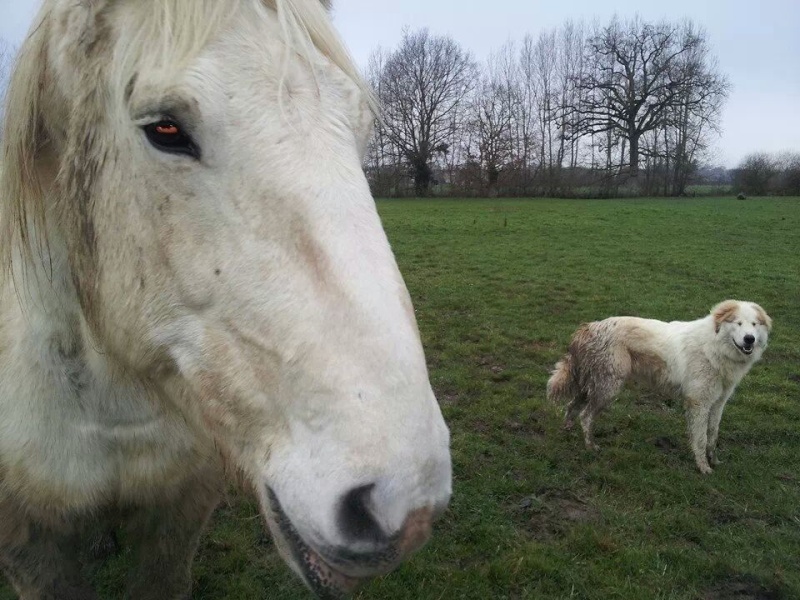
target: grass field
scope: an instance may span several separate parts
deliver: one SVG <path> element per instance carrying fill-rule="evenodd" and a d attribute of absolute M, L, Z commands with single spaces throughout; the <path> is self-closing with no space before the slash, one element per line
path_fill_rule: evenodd
<path fill-rule="evenodd" d="M 453 502 L 428 546 L 400 570 L 365 587 L 360 598 L 417 600 L 534 598 L 661 599 L 800 599 L 800 199 L 738 200 L 729 199 L 643 200 L 615 201 L 522 200 L 516 201 L 381 201 L 379 209 L 414 301 L 433 383 L 451 430 L 455 480 Z M 598 422 L 597 439 L 603 450 L 598 456 L 585 452 L 578 432 L 562 432 L 559 410 L 543 398 L 548 370 L 565 349 L 571 333 L 580 322 L 620 313 L 683 321 L 703 316 L 712 305 L 728 296 L 762 303 L 774 320 L 773 337 L 761 363 L 745 378 L 723 419 L 720 442 L 722 463 L 709 478 L 698 474 L 689 453 L 680 404 L 652 394 L 627 392 Z M 216 515 L 213 528 L 205 537 L 195 567 L 195 600 L 305 599 L 309 596 L 276 556 L 251 501 L 233 494 Z M 105 597 L 118 598 L 128 557 L 124 554 L 108 563 L 98 575 Z M 0 590 L 1 600 L 14 598 L 7 588 Z"/>

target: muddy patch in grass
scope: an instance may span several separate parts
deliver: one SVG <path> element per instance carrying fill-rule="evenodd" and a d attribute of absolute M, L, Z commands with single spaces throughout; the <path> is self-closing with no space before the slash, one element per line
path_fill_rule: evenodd
<path fill-rule="evenodd" d="M 546 490 L 536 494 L 523 497 L 514 508 L 515 520 L 520 528 L 536 540 L 545 541 L 562 538 L 574 527 L 581 524 L 598 522 L 601 517 L 599 510 L 580 497 L 570 492 L 562 490 Z"/>
<path fill-rule="evenodd" d="M 533 358 L 540 359 L 548 363 L 542 366 L 548 371 L 554 366 L 550 363 L 556 360 L 554 354 L 557 354 L 559 350 L 566 349 L 561 347 L 563 345 L 553 341 L 530 340 L 518 342 L 521 352 Z"/>
<path fill-rule="evenodd" d="M 485 355 L 477 358 L 475 365 L 489 370 L 489 378 L 494 382 L 503 382 L 511 379 L 511 373 L 507 371 L 507 366 L 495 357 L 490 355 Z"/>
<path fill-rule="evenodd" d="M 491 432 L 493 428 L 490 423 L 484 420 L 477 419 L 471 422 L 471 429 L 473 432 L 485 435 Z"/>
<path fill-rule="evenodd" d="M 779 586 L 773 583 L 766 583 L 751 575 L 734 575 L 719 581 L 705 591 L 701 597 L 704 600 L 781 600 L 788 597 Z"/>
<path fill-rule="evenodd" d="M 543 419 L 541 415 L 534 412 L 527 416 L 506 420 L 504 427 L 511 434 L 519 438 L 537 441 L 543 441 L 545 438 L 545 429 L 542 423 Z"/>
<path fill-rule="evenodd" d="M 666 436 L 661 436 L 654 439 L 653 442 L 654 446 L 664 453 L 667 454 L 673 453 L 679 449 L 679 445 L 671 438 Z"/>
<path fill-rule="evenodd" d="M 441 387 L 434 385 L 434 395 L 441 406 L 451 406 L 457 404 L 462 399 L 460 393 L 455 389 L 451 387 Z"/>
<path fill-rule="evenodd" d="M 454 393 L 444 393 L 436 395 L 436 396 L 439 401 L 441 405 L 448 406 L 455 405 L 459 399 L 458 394 Z"/>

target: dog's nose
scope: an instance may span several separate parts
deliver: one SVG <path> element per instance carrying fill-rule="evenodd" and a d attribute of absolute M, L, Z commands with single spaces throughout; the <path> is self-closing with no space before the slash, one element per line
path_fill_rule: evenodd
<path fill-rule="evenodd" d="M 752 335 L 748 334 L 746 335 L 745 335 L 743 339 L 745 344 L 750 345 L 752 345 L 755 341 L 755 337 Z"/>

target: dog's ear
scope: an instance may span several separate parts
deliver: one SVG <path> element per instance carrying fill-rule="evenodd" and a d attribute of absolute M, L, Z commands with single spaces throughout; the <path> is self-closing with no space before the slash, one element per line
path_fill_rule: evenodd
<path fill-rule="evenodd" d="M 756 304 L 753 304 L 753 308 L 754 308 L 757 314 L 757 320 L 760 325 L 766 326 L 767 330 L 771 332 L 772 326 L 772 320 L 762 307 Z"/>
<path fill-rule="evenodd" d="M 725 300 L 714 307 L 711 312 L 715 326 L 715 332 L 718 333 L 721 326 L 724 322 L 732 322 L 739 308 L 739 303 L 734 300 Z"/>

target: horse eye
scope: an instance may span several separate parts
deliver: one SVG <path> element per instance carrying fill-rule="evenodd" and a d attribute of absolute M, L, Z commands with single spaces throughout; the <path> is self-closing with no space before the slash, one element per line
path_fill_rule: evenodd
<path fill-rule="evenodd" d="M 180 124 L 173 120 L 167 119 L 151 123 L 143 126 L 144 133 L 151 145 L 162 152 L 186 155 L 196 159 L 200 157 L 200 153 L 199 148 L 188 134 L 184 130 Z"/>

